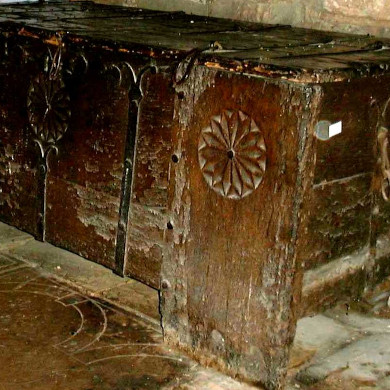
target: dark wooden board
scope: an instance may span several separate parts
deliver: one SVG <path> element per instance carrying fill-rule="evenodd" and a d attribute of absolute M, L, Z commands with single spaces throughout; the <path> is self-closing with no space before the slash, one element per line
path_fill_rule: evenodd
<path fill-rule="evenodd" d="M 10 55 L 6 58 L 0 57 L 0 155 L 0 216 L 2 220 L 34 235 L 37 233 L 37 196 L 38 192 L 37 183 L 37 166 L 39 147 L 33 140 L 33 133 L 30 131 L 26 113 L 26 96 L 30 84 L 31 76 L 39 69 L 43 45 L 39 42 L 27 42 L 15 38 L 8 41 L 8 48 Z M 36 52 L 35 61 L 26 58 L 25 54 L 32 50 Z"/>
<path fill-rule="evenodd" d="M 57 155 L 51 155 L 49 161 L 47 205 L 47 231 L 46 240 L 111 268 L 115 269 L 115 251 L 118 220 L 118 212 L 121 195 L 121 187 L 128 116 L 128 102 L 127 91 L 110 82 L 108 72 L 104 70 L 106 65 L 116 61 L 114 57 L 107 58 L 98 51 L 93 53 L 83 53 L 89 62 L 89 70 L 80 77 L 71 77 L 66 81 L 70 97 L 72 115 L 67 132 L 59 142 Z M 65 54 L 71 58 L 78 55 L 70 50 Z"/>
<path fill-rule="evenodd" d="M 372 209 L 372 193 L 371 188 L 372 174 L 366 174 L 353 177 L 327 184 L 315 186 L 306 201 L 305 207 L 309 220 L 307 228 L 307 242 L 300 247 L 301 251 L 300 256 L 305 269 L 315 268 L 323 264 L 346 255 L 351 255 L 370 243 L 370 224 Z"/>

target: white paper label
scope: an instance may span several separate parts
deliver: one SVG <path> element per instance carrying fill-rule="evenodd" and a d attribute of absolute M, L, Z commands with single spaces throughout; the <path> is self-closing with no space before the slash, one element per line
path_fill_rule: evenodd
<path fill-rule="evenodd" d="M 341 133 L 342 131 L 342 121 L 340 121 L 330 125 L 329 128 L 329 138 L 330 138 L 336 135 Z"/>

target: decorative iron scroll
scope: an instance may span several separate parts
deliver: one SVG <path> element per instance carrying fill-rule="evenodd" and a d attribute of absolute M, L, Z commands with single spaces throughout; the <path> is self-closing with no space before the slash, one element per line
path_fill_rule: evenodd
<path fill-rule="evenodd" d="M 207 184 L 216 192 L 224 197 L 232 199 L 240 199 L 252 193 L 261 184 L 266 168 L 266 148 L 264 138 L 255 121 L 241 111 L 233 111 L 225 110 L 219 115 L 212 117 L 210 124 L 201 131 L 198 147 L 198 155 L 200 167 Z"/>
<path fill-rule="evenodd" d="M 57 144 L 67 130 L 71 114 L 70 109 L 70 100 L 60 76 L 61 64 L 61 43 L 54 53 L 49 49 L 49 54 L 47 58 L 44 72 L 40 74 L 32 80 L 28 91 L 27 100 L 27 110 L 29 123 L 34 135 L 34 142 L 36 142 L 40 151 L 40 156 L 38 170 L 38 210 L 37 233 L 37 239 L 44 241 L 46 229 L 45 223 L 46 207 L 46 194 L 48 163 L 48 158 L 51 151 L 58 153 Z"/>

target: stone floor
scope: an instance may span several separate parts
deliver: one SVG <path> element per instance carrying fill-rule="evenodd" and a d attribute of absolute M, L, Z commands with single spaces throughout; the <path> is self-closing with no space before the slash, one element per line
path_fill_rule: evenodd
<path fill-rule="evenodd" d="M 343 303 L 334 308 L 314 317 L 301 319 L 298 324 L 297 332 L 290 361 L 289 380 L 288 389 L 323 390 L 350 390 L 354 389 L 365 390 L 371 389 L 390 390 L 390 278 L 368 292 L 360 301 Z"/>
<path fill-rule="evenodd" d="M 53 389 L 88 390 L 160 389 L 173 390 L 247 390 L 254 388 L 238 382 L 213 370 L 203 368 L 177 351 L 171 350 L 163 344 L 159 323 L 158 292 L 133 280 L 120 278 L 108 270 L 48 244 L 35 241 L 28 235 L 0 223 L 0 390 L 49 390 Z M 300 320 L 290 362 L 287 390 L 300 389 L 311 390 L 390 389 L 390 278 L 357 302 L 347 302 L 320 315 Z"/>
<path fill-rule="evenodd" d="M 118 277 L 108 270 L 68 252 L 34 240 L 29 236 L 0 223 L 0 390 L 131 390 L 152 390 L 156 389 L 175 390 L 249 390 L 253 387 L 238 382 L 213 370 L 206 369 L 176 351 L 171 350 L 163 344 L 159 321 L 157 292 L 135 281 Z"/>

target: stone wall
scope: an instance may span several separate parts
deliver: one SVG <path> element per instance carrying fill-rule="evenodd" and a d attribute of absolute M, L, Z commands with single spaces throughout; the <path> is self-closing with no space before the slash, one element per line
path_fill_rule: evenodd
<path fill-rule="evenodd" d="M 116 4 L 163 10 L 182 10 L 188 13 L 270 23 L 289 24 L 296 26 L 326 30 L 330 30 L 373 35 L 385 37 L 390 37 L 390 0 L 260 0 L 96 0 L 101 3 Z"/>

